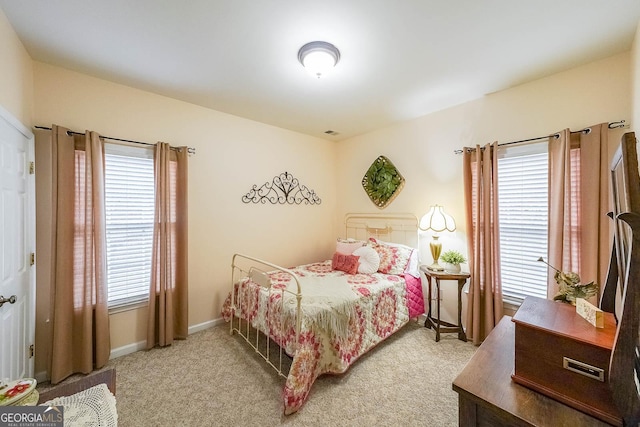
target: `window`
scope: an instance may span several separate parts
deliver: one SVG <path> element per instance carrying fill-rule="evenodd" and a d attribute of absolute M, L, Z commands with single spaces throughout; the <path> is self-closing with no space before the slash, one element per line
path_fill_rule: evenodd
<path fill-rule="evenodd" d="M 108 301 L 109 309 L 146 301 L 149 293 L 154 221 L 154 166 L 152 149 L 105 144 L 105 198 L 106 220 Z"/>
<path fill-rule="evenodd" d="M 520 301 L 526 296 L 547 297 L 547 265 L 537 261 L 539 257 L 547 259 L 548 235 L 548 161 L 547 142 L 500 149 L 498 163 L 498 185 L 500 236 L 500 249 L 503 298 L 508 301 Z"/>

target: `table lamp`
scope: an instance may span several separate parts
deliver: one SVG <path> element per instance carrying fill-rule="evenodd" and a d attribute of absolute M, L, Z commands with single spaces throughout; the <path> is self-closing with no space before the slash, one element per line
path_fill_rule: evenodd
<path fill-rule="evenodd" d="M 438 261 L 442 248 L 438 233 L 446 230 L 452 232 L 456 230 L 455 220 L 449 215 L 445 213 L 442 206 L 438 205 L 435 205 L 430 207 L 430 211 L 421 218 L 419 226 L 420 230 L 427 231 L 434 231 L 433 239 L 430 243 L 430 248 L 433 260 L 433 264 L 427 267 L 430 269 L 436 271 L 442 271 L 445 269 L 438 264 Z"/>

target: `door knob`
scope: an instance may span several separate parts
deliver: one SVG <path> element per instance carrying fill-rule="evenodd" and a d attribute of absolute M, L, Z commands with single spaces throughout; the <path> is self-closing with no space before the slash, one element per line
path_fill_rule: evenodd
<path fill-rule="evenodd" d="M 15 303 L 17 299 L 15 295 L 13 295 L 10 297 L 8 299 L 1 295 L 0 296 L 0 307 L 1 307 L 7 302 L 11 304 L 13 304 Z"/>

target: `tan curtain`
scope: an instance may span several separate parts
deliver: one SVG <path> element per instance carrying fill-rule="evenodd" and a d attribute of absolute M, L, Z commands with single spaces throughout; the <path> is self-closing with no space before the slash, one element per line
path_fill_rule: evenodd
<path fill-rule="evenodd" d="M 503 309 L 500 267 L 499 232 L 498 211 L 498 191 L 497 142 L 483 147 L 477 146 L 473 149 L 465 149 L 463 157 L 465 200 L 467 229 L 470 235 L 468 240 L 469 262 L 471 276 L 470 281 L 467 315 L 467 336 L 471 338 L 475 345 L 479 345 L 486 337 L 503 316 Z"/>
<path fill-rule="evenodd" d="M 85 135 L 70 136 L 67 129 L 53 125 L 52 130 L 52 263 L 51 279 L 53 315 L 53 338 L 50 370 L 51 382 L 57 383 L 75 372 L 88 373 L 105 365 L 109 359 L 110 349 L 109 324 L 107 300 L 106 265 L 106 242 L 104 196 L 104 146 L 97 133 L 87 131 Z"/>
<path fill-rule="evenodd" d="M 149 304 L 147 339 L 147 348 L 152 348 L 157 344 L 161 346 L 170 345 L 174 339 L 186 339 L 188 332 L 188 283 L 187 260 L 187 165 L 188 161 L 187 146 L 174 150 L 166 143 L 159 142 L 156 146 L 154 154 L 156 199 L 155 204 L 155 218 Z"/>
<path fill-rule="evenodd" d="M 579 274 L 583 282 L 595 281 L 601 285 L 604 283 L 610 256 L 609 243 L 608 195 L 608 148 L 607 141 L 608 123 L 589 127 L 590 131 L 572 132 L 568 129 L 559 132 L 557 137 L 551 137 L 549 143 L 549 264 L 563 271 L 572 271 Z M 548 298 L 553 298 L 559 289 L 551 273 L 548 282 Z"/>

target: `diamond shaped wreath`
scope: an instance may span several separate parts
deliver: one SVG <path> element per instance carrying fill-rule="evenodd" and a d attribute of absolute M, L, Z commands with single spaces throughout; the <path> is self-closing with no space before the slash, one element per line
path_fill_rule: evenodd
<path fill-rule="evenodd" d="M 390 160 L 384 156 L 381 155 L 373 162 L 362 179 L 362 185 L 365 191 L 371 200 L 378 208 L 383 209 L 391 203 L 400 192 L 404 186 L 405 180 Z"/>

